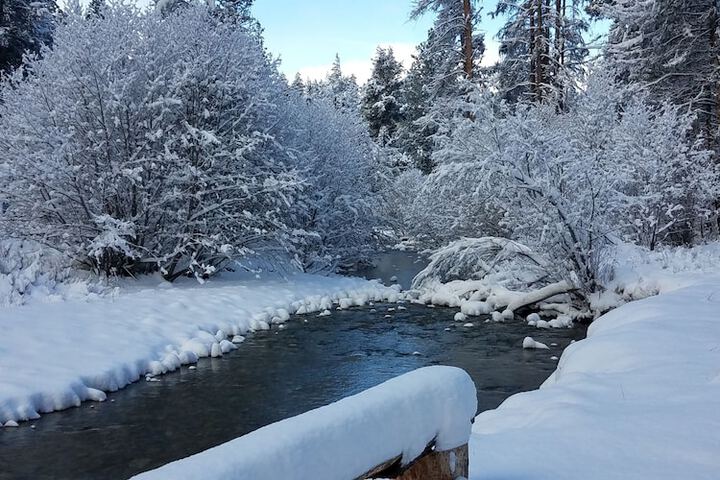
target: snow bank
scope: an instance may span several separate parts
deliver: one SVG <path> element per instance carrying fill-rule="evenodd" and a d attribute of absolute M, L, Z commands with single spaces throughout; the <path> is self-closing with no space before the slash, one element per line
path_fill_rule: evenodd
<path fill-rule="evenodd" d="M 667 285 L 690 284 L 684 288 L 625 305 L 603 316 L 591 325 L 587 339 L 569 346 L 563 354 L 556 371 L 539 390 L 512 396 L 497 409 L 481 413 L 476 419 L 470 444 L 471 480 L 513 478 L 528 480 L 689 479 L 717 479 L 720 471 L 720 308 L 720 276 L 684 275 L 673 280 L 665 271 Z"/>
<path fill-rule="evenodd" d="M 697 283 L 703 278 L 708 277 L 712 278 L 717 272 L 720 264 L 720 241 L 708 244 L 687 248 L 683 247 L 663 248 L 653 251 L 630 244 L 621 244 L 615 247 L 613 251 L 609 252 L 606 269 L 612 274 L 604 283 L 606 291 L 591 298 L 593 310 L 606 311 L 629 301 L 637 300 L 683 288 Z"/>
<path fill-rule="evenodd" d="M 475 386 L 468 374 L 459 368 L 434 366 L 423 368 L 388 381 L 367 391 L 313 411 L 268 426 L 232 441 L 201 453 L 134 477 L 138 480 L 171 479 L 258 480 L 332 480 L 356 478 L 373 468 L 401 454 L 405 465 L 418 457 L 434 439 L 438 451 L 450 450 L 467 443 L 470 433 L 470 421 L 476 411 L 477 405 Z"/>
<path fill-rule="evenodd" d="M 127 288 L 114 298 L 108 297 L 83 302 L 71 301 L 52 304 L 40 303 L 0 309 L 0 423 L 37 418 L 40 414 L 79 405 L 84 400 L 104 400 L 106 391 L 115 391 L 147 375 L 159 375 L 176 369 L 181 365 L 196 362 L 199 357 L 219 356 L 235 348 L 232 339 L 239 341 L 247 331 L 268 329 L 287 320 L 291 311 L 319 312 L 341 302 L 357 305 L 370 301 L 395 301 L 398 297 L 397 288 L 387 288 L 378 283 L 355 278 L 329 277 L 297 274 L 286 277 L 214 279 L 201 286 L 192 281 L 177 286 L 165 283 Z"/>

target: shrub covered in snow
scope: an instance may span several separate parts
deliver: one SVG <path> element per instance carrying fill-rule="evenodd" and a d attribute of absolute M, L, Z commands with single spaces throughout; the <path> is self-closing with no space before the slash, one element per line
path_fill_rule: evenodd
<path fill-rule="evenodd" d="M 305 180 L 305 186 L 294 211 L 295 227 L 291 235 L 298 259 L 304 269 L 314 271 L 333 268 L 339 263 L 355 260 L 368 252 L 373 243 L 373 230 L 378 221 L 380 203 L 379 191 L 381 187 L 378 176 L 383 164 L 381 151 L 371 140 L 364 125 L 357 114 L 339 109 L 322 99 L 307 99 L 296 92 L 291 92 L 287 108 L 288 128 L 284 138 L 285 143 L 295 147 L 294 155 L 301 174 Z"/>
<path fill-rule="evenodd" d="M 119 4 L 108 5 L 101 16 L 84 17 L 78 6 L 70 8 L 55 36 L 53 49 L 27 61 L 23 69 L 0 85 L 0 178 L 4 227 L 16 237 L 41 240 L 96 271 L 131 274 L 158 269 L 170 280 L 185 274 L 204 276 L 213 274 L 226 262 L 258 249 L 277 245 L 303 253 L 302 264 L 312 267 L 319 259 L 353 256 L 366 241 L 372 216 L 372 149 L 368 134 L 330 108 L 306 104 L 304 99 L 294 98 L 272 60 L 266 54 L 256 32 L 197 5 L 161 14 Z M 307 251 L 319 251 L 312 259 Z"/>
<path fill-rule="evenodd" d="M 188 8 L 171 15 L 143 14 L 126 5 L 110 5 L 100 18 L 85 19 L 80 12 L 71 12 L 56 33 L 53 49 L 43 52 L 43 59 L 33 59 L 1 88 L 0 128 L 4 133 L 0 143 L 0 182 L 6 185 L 6 223 L 14 233 L 46 241 L 97 270 L 138 272 L 147 264 L 160 267 L 169 279 L 186 272 L 209 274 L 233 252 L 241 251 L 257 240 L 270 237 L 284 226 L 284 213 L 301 181 L 288 165 L 289 153 L 276 143 L 274 127 L 278 117 L 276 99 L 282 92 L 281 81 L 257 39 L 233 26 L 218 22 L 202 8 Z"/>
<path fill-rule="evenodd" d="M 413 288 L 423 288 L 435 283 L 445 283 L 455 280 L 483 280 L 513 289 L 526 289 L 545 284 L 550 280 L 547 266 L 544 260 L 529 248 L 517 242 L 503 238 L 491 237 L 464 238 L 434 252 L 427 267 L 417 275 L 413 281 Z"/>
<path fill-rule="evenodd" d="M 90 294 L 102 293 L 106 290 L 102 285 L 77 278 L 69 266 L 67 258 L 58 253 L 35 242 L 27 241 L 3 240 L 0 244 L 0 307 L 25 304 L 33 300 L 41 301 L 56 300 L 77 297 L 86 297 Z"/>
<path fill-rule="evenodd" d="M 427 181 L 438 185 L 424 187 L 436 190 L 463 179 L 453 195 L 460 200 L 434 205 L 437 210 L 450 212 L 463 203 L 476 205 L 465 219 L 457 220 L 470 226 L 481 224 L 474 216 L 498 218 L 510 237 L 528 246 L 552 262 L 547 264 L 555 276 L 570 279 L 586 292 L 597 291 L 601 259 L 607 247 L 619 237 L 652 247 L 658 244 L 689 241 L 713 212 L 713 203 L 718 197 L 717 171 L 706 152 L 686 144 L 686 133 L 693 120 L 672 107 L 649 107 L 640 96 L 628 100 L 626 90 L 615 85 L 611 74 L 590 75 L 586 88 L 573 97 L 566 111 L 559 111 L 554 104 L 517 106 L 513 109 L 479 89 L 467 96 L 444 137 L 438 137 L 439 147 L 434 156 L 439 168 Z"/>

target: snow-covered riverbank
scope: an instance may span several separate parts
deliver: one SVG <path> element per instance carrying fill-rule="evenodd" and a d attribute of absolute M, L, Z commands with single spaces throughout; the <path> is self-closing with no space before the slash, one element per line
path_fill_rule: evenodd
<path fill-rule="evenodd" d="M 720 316 L 720 275 L 655 270 L 648 261 L 648 268 L 636 274 L 637 286 L 654 284 L 661 295 L 625 305 L 605 315 L 590 326 L 587 339 L 570 346 L 564 353 L 555 372 L 539 390 L 512 396 L 497 409 L 482 413 L 476 419 L 470 447 L 471 480 L 508 479 L 538 480 L 685 479 L 717 479 L 720 471 Z"/>
<path fill-rule="evenodd" d="M 164 283 L 123 289 L 114 297 L 102 297 L 87 301 L 66 301 L 55 303 L 39 303 L 0 310 L 0 423 L 36 418 L 40 414 L 79 405 L 83 400 L 105 400 L 105 392 L 117 390 L 147 375 L 162 374 L 206 356 L 217 356 L 234 348 L 243 333 L 286 322 L 290 313 L 322 311 L 338 303 L 344 306 L 357 305 L 376 300 L 397 300 L 397 290 L 358 278 L 330 277 L 297 274 L 287 277 L 216 279 L 201 286 L 193 281 L 179 287 Z"/>

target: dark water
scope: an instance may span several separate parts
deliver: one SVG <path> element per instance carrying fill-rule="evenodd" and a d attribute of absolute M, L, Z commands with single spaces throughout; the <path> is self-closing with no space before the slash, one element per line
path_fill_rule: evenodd
<path fill-rule="evenodd" d="M 357 274 L 369 279 L 380 279 L 386 284 L 398 283 L 404 289 L 409 289 L 412 283 L 412 279 L 426 266 L 428 262 L 425 256 L 415 252 L 388 251 L 377 255 L 372 266 L 358 271 Z"/>
<path fill-rule="evenodd" d="M 202 359 L 194 370 L 185 367 L 154 382 L 141 381 L 109 396 L 105 403 L 84 403 L 82 407 L 48 415 L 15 429 L 0 429 L 0 479 L 121 479 L 201 451 L 247 433 L 268 424 L 332 402 L 419 367 L 438 364 L 459 366 L 469 372 L 477 385 L 480 410 L 494 408 L 513 393 L 536 388 L 556 368 L 554 360 L 571 341 L 585 336 L 582 329 L 540 331 L 517 322 L 496 324 L 474 319 L 475 326 L 468 328 L 452 321 L 455 310 L 408 305 L 405 311 L 387 312 L 391 305 L 376 305 L 374 314 L 369 308 L 335 312 L 329 317 L 304 316 L 295 318 L 283 328 L 254 334 L 238 350 L 219 359 Z M 520 345 L 527 334 L 542 342 L 559 344 L 548 351 L 524 351 Z"/>

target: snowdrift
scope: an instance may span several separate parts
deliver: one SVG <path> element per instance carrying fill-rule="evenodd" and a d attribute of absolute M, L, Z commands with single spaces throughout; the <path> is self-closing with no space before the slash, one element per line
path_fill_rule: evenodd
<path fill-rule="evenodd" d="M 477 409 L 476 388 L 468 374 L 459 368 L 434 366 L 423 368 L 390 380 L 374 388 L 332 404 L 268 426 L 222 445 L 133 478 L 137 480 L 175 479 L 254 480 L 333 480 L 357 478 L 376 466 L 401 455 L 405 465 L 423 453 L 427 445 L 434 441 L 437 450 L 444 451 L 465 445 L 470 435 L 471 420 Z"/>
<path fill-rule="evenodd" d="M 663 282 L 673 291 L 625 305 L 601 317 L 590 326 L 587 339 L 569 346 L 563 354 L 556 371 L 539 390 L 512 396 L 497 409 L 481 413 L 476 419 L 470 446 L 471 480 L 514 478 L 529 480 L 635 480 L 717 479 L 720 466 L 720 334 L 720 277 L 696 273 L 694 283 L 687 274 L 672 282 L 668 274 Z M 678 284 L 692 285 L 675 290 Z"/>

